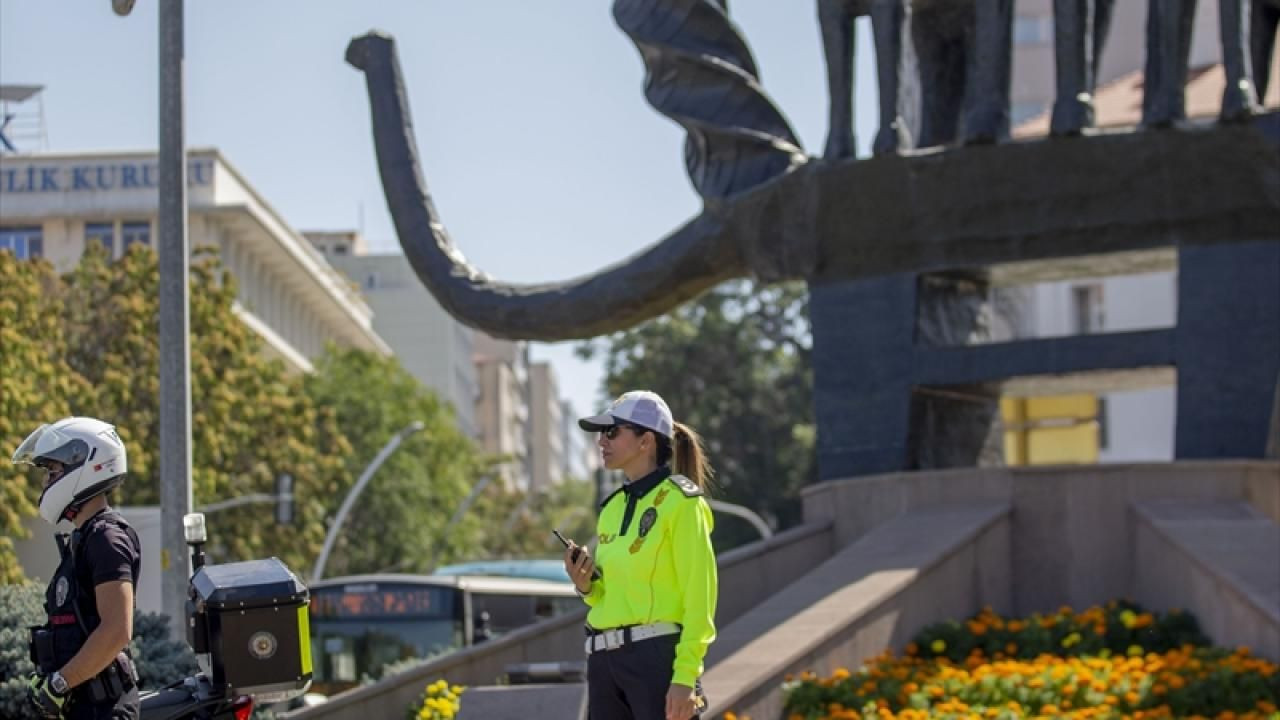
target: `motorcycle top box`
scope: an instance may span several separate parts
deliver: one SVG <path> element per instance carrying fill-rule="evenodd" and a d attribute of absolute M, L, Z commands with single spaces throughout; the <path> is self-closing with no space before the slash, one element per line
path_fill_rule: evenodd
<path fill-rule="evenodd" d="M 283 701 L 301 694 L 309 687 L 312 676 L 307 587 L 277 558 L 206 566 L 196 571 L 191 581 L 194 606 L 189 613 L 188 639 L 196 653 L 208 653 L 211 679 L 215 686 L 226 687 L 231 694 L 255 695 L 261 703 Z"/>

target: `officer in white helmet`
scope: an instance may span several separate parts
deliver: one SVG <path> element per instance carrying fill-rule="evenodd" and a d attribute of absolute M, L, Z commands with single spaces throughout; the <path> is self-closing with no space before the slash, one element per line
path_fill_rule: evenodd
<path fill-rule="evenodd" d="M 31 648 L 37 667 L 29 682 L 29 695 L 41 718 L 98 719 L 138 718 L 139 706 L 136 670 L 129 655 L 136 584 L 140 573 L 141 553 L 137 534 L 108 503 L 108 492 L 122 484 L 127 468 L 126 450 L 112 425 L 93 418 L 73 417 L 43 425 L 30 434 L 13 455 L 12 463 L 33 465 L 44 473 L 38 513 L 53 526 L 68 520 L 75 528 L 69 539 L 58 535 L 61 561 L 46 592 L 47 624 L 32 629 Z"/>

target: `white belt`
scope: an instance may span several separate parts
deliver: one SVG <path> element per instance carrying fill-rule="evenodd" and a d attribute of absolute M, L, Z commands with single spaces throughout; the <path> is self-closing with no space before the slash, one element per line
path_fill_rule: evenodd
<path fill-rule="evenodd" d="M 659 622 L 644 625 L 640 625 L 603 631 L 586 639 L 585 652 L 589 655 L 597 651 L 618 649 L 628 642 L 636 642 L 657 637 L 681 633 L 682 628 L 679 624 L 668 622 Z"/>

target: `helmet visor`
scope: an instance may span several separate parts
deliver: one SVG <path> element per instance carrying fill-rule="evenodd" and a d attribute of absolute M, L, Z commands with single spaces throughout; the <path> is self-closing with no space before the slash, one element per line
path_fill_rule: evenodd
<path fill-rule="evenodd" d="M 17 449 L 11 459 L 13 464 L 24 464 L 39 465 L 38 460 L 44 459 L 56 461 L 67 467 L 78 466 L 86 460 L 89 449 L 88 444 L 49 425 L 45 424 L 31 433 Z"/>

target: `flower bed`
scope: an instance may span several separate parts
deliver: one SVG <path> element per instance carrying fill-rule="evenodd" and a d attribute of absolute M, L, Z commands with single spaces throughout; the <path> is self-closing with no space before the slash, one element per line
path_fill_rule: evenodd
<path fill-rule="evenodd" d="M 426 686 L 418 704 L 409 711 L 408 720 L 453 720 L 459 712 L 460 706 L 460 697 L 466 688 L 456 685 L 450 686 L 443 678 Z"/>
<path fill-rule="evenodd" d="M 809 673 L 787 683 L 787 720 L 830 720 L 896 718 L 1020 718 L 1024 717 L 1117 718 L 1195 717 L 1280 719 L 1280 675 L 1275 664 L 1252 656 L 1247 648 L 1231 650 L 1210 647 L 1193 616 L 1180 611 L 1153 615 L 1130 603 L 1114 602 L 1077 613 L 1065 607 L 1055 614 L 1008 620 L 987 609 L 967 621 L 933 624 L 919 633 L 901 658 L 886 652 L 855 672 L 842 669 L 823 679 Z"/>

